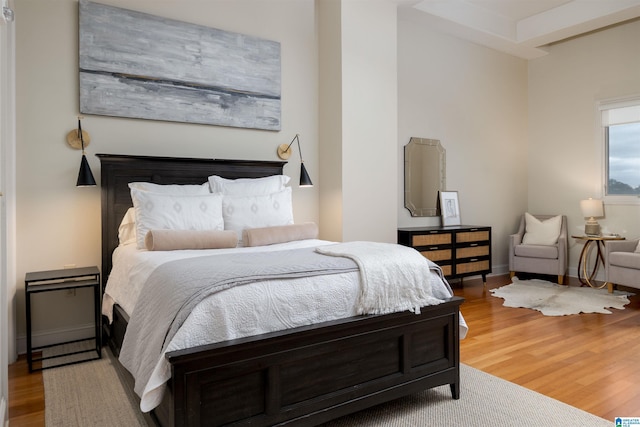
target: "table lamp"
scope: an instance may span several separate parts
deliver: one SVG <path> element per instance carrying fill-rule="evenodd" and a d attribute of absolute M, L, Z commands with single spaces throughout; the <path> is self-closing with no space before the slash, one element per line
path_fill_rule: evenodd
<path fill-rule="evenodd" d="M 585 234 L 588 236 L 596 236 L 600 235 L 600 226 L 595 219 L 597 217 L 604 217 L 603 204 L 602 200 L 589 198 L 589 199 L 580 201 L 580 206 L 584 217 L 588 219 L 585 225 Z"/>

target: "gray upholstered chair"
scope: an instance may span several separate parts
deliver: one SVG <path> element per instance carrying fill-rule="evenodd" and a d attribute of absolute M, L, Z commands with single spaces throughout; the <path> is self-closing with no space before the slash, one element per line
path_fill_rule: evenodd
<path fill-rule="evenodd" d="M 633 240 L 618 240 L 605 242 L 605 280 L 608 284 L 609 292 L 612 292 L 615 285 L 622 285 L 640 289 L 640 253 L 635 251 L 640 239 Z"/>
<path fill-rule="evenodd" d="M 521 219 L 520 225 L 517 233 L 510 235 L 509 244 L 509 264 L 510 276 L 512 277 L 518 272 L 531 273 L 557 276 L 558 284 L 563 284 L 565 274 L 567 269 L 568 253 L 568 244 L 567 221 L 566 216 L 562 216 L 560 232 L 556 245 L 545 245 L 523 244 L 523 238 L 526 230 L 524 214 Z M 532 215 L 542 221 L 553 217 L 557 215 Z"/>

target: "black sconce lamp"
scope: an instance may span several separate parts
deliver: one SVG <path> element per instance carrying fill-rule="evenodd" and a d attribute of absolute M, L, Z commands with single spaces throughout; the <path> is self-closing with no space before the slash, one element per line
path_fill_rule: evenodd
<path fill-rule="evenodd" d="M 292 140 L 290 144 L 282 144 L 278 146 L 277 151 L 278 157 L 284 160 L 287 160 L 291 156 L 292 152 L 291 146 L 293 142 L 297 140 L 301 164 L 300 179 L 299 187 L 312 187 L 313 184 L 307 171 L 305 167 L 300 148 L 299 134 L 296 134 Z"/>
<path fill-rule="evenodd" d="M 75 149 L 82 149 L 82 154 L 81 163 L 76 186 L 80 187 L 83 186 L 96 186 L 96 182 L 92 173 L 88 162 L 86 158 L 85 147 L 89 145 L 90 141 L 90 137 L 88 133 L 81 128 L 81 122 L 82 116 L 78 116 L 78 129 L 70 131 L 67 135 L 67 141 L 70 146 Z"/>

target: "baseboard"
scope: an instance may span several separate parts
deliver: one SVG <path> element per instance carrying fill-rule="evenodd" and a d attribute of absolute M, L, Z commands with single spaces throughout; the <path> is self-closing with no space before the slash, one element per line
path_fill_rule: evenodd
<path fill-rule="evenodd" d="M 487 275 L 489 277 L 502 275 L 509 274 L 510 272 L 506 263 L 501 265 L 496 265 L 492 266 L 492 273 Z M 572 277 L 577 279 L 578 275 L 578 271 L 577 267 L 571 267 L 567 269 L 566 278 Z M 598 272 L 596 276 L 595 280 L 599 282 L 604 282 L 604 268 L 601 267 Z M 471 276 L 468 278 L 475 277 L 477 276 Z"/>
<path fill-rule="evenodd" d="M 500 265 L 493 265 L 492 268 L 492 273 L 488 276 L 493 276 L 507 274 L 509 273 L 508 266 L 507 264 L 504 264 Z"/>
<path fill-rule="evenodd" d="M 95 334 L 95 326 L 92 322 L 91 324 L 80 325 L 73 328 L 58 329 L 38 332 L 32 334 L 32 346 L 35 348 L 54 344 L 64 342 L 89 338 L 93 337 Z M 16 342 L 18 354 L 26 354 L 27 348 L 26 339 L 26 335 L 17 337 Z"/>
<path fill-rule="evenodd" d="M 0 400 L 0 420 L 3 420 L 2 424 L 6 427 L 8 427 L 9 423 L 7 413 L 7 402 L 5 397 L 3 396 Z"/>

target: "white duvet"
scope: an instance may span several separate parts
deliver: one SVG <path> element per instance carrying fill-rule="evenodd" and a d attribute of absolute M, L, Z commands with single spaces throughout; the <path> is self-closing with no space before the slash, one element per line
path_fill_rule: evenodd
<path fill-rule="evenodd" d="M 280 280 L 270 280 L 232 288 L 215 294 L 206 299 L 195 308 L 167 347 L 167 352 L 191 347 L 348 317 L 356 315 L 356 303 L 359 292 L 359 272 L 352 272 L 325 276 Z M 166 262 L 189 257 L 237 252 L 274 251 L 307 247 L 316 247 L 333 243 L 319 240 L 305 240 L 260 247 L 207 250 L 155 251 L 137 250 L 134 244 L 118 246 L 113 255 L 113 266 L 104 295 L 102 311 L 111 321 L 114 302 L 118 304 L 129 314 L 133 312 L 142 288 L 146 280 L 156 267 Z M 142 394 L 140 407 L 143 412 L 148 412 L 159 404 L 165 389 L 166 382 L 170 377 L 170 366 L 162 354 Z M 445 299 L 451 296 L 450 288 L 434 273 L 429 277 L 435 298 Z M 460 315 L 460 337 L 464 338 L 468 328 Z"/>

